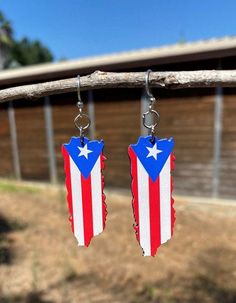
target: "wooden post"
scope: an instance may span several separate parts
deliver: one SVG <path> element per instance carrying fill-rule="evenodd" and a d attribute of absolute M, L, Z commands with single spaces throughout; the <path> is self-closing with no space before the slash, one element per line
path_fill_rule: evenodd
<path fill-rule="evenodd" d="M 50 181 L 53 183 L 57 183 L 57 174 L 56 161 L 54 145 L 54 139 L 53 128 L 52 115 L 51 106 L 49 97 L 45 97 L 44 102 L 44 110 L 45 120 L 46 136 L 48 152 L 49 165 L 49 169 Z"/>
<path fill-rule="evenodd" d="M 9 102 L 8 109 L 8 114 L 10 131 L 11 143 L 12 157 L 13 161 L 13 165 L 15 176 L 17 179 L 21 179 L 21 172 L 19 156 L 19 151 L 18 147 L 17 134 L 15 118 L 15 114 L 12 102 Z"/>
<path fill-rule="evenodd" d="M 217 87 L 215 91 L 214 122 L 214 141 L 213 162 L 213 169 L 212 190 L 212 194 L 214 198 L 218 197 L 219 193 L 220 176 L 221 154 L 222 132 L 222 127 L 223 105 L 223 90 L 221 87 Z"/>
<path fill-rule="evenodd" d="M 93 92 L 94 91 L 90 90 L 88 92 L 88 115 L 91 121 L 91 124 L 89 128 L 89 136 L 92 141 L 95 137 L 95 126 L 95 112 L 94 101 Z"/>

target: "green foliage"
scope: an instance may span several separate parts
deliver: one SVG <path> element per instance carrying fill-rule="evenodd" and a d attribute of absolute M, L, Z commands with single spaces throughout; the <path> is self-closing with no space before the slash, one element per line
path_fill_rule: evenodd
<path fill-rule="evenodd" d="M 12 40 L 13 40 L 12 36 L 13 34 L 13 30 L 9 21 L 7 20 L 6 19 L 3 13 L 0 10 L 0 42 L 3 46 L 8 47 L 12 45 Z"/>
<path fill-rule="evenodd" d="M 39 41 L 31 41 L 26 38 L 21 39 L 23 40 L 18 41 L 14 41 L 12 48 L 11 47 L 10 61 L 16 61 L 22 66 L 35 64 L 40 63 L 49 62 L 53 61 L 53 57 L 50 51 Z"/>
<path fill-rule="evenodd" d="M 53 61 L 53 56 L 49 49 L 38 40 L 32 41 L 25 37 L 20 40 L 14 39 L 13 30 L 10 22 L 5 18 L 4 14 L 0 10 L 0 46 L 2 45 L 7 51 L 6 59 L 5 68 L 10 68 L 19 66 L 23 66 L 41 63 L 49 62 Z"/>

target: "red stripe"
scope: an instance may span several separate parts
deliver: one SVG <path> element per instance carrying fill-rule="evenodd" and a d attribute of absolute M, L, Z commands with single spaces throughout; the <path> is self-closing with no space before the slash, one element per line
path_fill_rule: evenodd
<path fill-rule="evenodd" d="M 101 154 L 100 159 L 101 175 L 101 181 L 102 197 L 102 213 L 103 227 L 104 230 L 105 226 L 107 212 L 106 203 L 105 204 L 106 197 L 104 193 L 103 194 L 104 186 L 104 175 L 102 173 L 103 169 L 104 171 L 105 165 L 104 163 L 106 158 L 105 158 L 103 154 Z"/>
<path fill-rule="evenodd" d="M 137 157 L 132 148 L 129 145 L 128 152 L 131 162 L 131 170 L 132 182 L 131 186 L 133 195 L 132 205 L 133 209 L 134 217 L 136 223 L 134 226 L 134 228 L 138 242 L 140 242 L 139 223 L 139 211 L 138 202 L 139 204 L 138 197 L 138 185 L 137 178 L 138 180 L 137 169 Z"/>
<path fill-rule="evenodd" d="M 170 194 L 171 204 L 171 236 L 173 236 L 174 227 L 175 219 L 175 213 L 174 204 L 174 200 L 172 196 L 173 186 L 173 178 L 171 174 L 171 173 L 170 174 L 171 190 Z M 170 157 L 170 173 L 173 169 L 174 169 L 174 164 L 175 158 L 173 154 L 174 153 L 171 153 Z"/>
<path fill-rule="evenodd" d="M 66 175 L 66 181 L 65 181 L 67 189 L 67 198 L 69 213 L 70 213 L 69 220 L 71 223 L 72 232 L 74 233 L 74 229 L 73 212 L 72 194 L 71 187 L 71 181 L 70 164 L 70 157 L 64 146 L 62 144 L 62 149 L 61 149 L 63 157 L 64 157 L 64 168 Z"/>
<path fill-rule="evenodd" d="M 149 197 L 150 217 L 150 228 L 151 254 L 153 257 L 156 253 L 157 248 L 160 246 L 161 242 L 160 221 L 160 180 L 159 176 L 155 182 L 152 181 L 150 177 L 149 178 Z"/>
<path fill-rule="evenodd" d="M 91 175 L 86 179 L 84 178 L 82 174 L 81 175 L 81 179 L 82 197 L 83 209 L 84 229 L 84 237 L 85 245 L 88 246 L 93 236 L 93 222 L 92 205 L 92 201 L 91 182 Z"/>

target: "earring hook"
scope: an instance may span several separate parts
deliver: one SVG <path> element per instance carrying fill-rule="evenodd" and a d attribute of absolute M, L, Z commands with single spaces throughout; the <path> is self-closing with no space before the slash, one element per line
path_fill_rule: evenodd
<path fill-rule="evenodd" d="M 77 89 L 78 101 L 81 102 L 80 86 L 80 75 L 77 75 Z"/>
<path fill-rule="evenodd" d="M 83 105 L 82 98 L 81 100 L 80 85 L 80 75 L 77 75 L 77 94 L 78 98 L 77 107 L 79 108 L 79 112 L 82 113 Z"/>
<path fill-rule="evenodd" d="M 156 100 L 151 91 L 150 88 L 149 83 L 150 85 L 149 77 L 152 70 L 148 69 L 145 76 L 145 88 L 146 94 L 149 99 L 150 103 L 149 104 L 149 108 L 147 112 L 143 113 L 142 117 L 143 123 L 144 126 L 148 129 L 151 136 L 151 142 L 154 143 L 155 141 L 155 128 L 156 128 L 159 117 L 159 113 L 153 109 L 153 107 L 155 100 Z M 153 121 L 152 124 L 147 124 L 146 118 L 151 115 L 153 117 Z"/>
<path fill-rule="evenodd" d="M 80 89 L 80 77 L 78 74 L 77 79 L 77 91 L 78 99 L 77 106 L 79 109 L 79 114 L 75 117 L 74 122 L 75 126 L 79 129 L 81 141 L 82 144 L 85 136 L 83 134 L 85 129 L 89 128 L 91 122 L 88 116 L 88 115 L 83 113 L 83 102 L 81 98 Z M 86 122 L 86 124 L 82 124 L 85 122 Z M 83 121 L 84 120 L 86 121 Z"/>
<path fill-rule="evenodd" d="M 148 70 L 147 71 L 145 77 L 145 88 L 147 96 L 151 99 L 152 98 L 154 98 L 153 94 L 151 93 L 150 86 L 149 87 L 150 83 L 150 79 L 149 81 L 150 75 L 150 73 L 153 71 L 150 69 Z"/>

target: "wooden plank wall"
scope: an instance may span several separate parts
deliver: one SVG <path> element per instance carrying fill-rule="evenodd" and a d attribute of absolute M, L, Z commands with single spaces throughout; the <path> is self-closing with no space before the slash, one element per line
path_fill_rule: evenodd
<path fill-rule="evenodd" d="M 17 132 L 19 153 L 21 172 L 22 178 L 28 180 L 49 180 L 49 176 L 48 155 L 46 141 L 45 120 L 44 115 L 43 100 L 38 100 L 35 103 L 23 100 L 17 104 L 21 105 L 14 105 L 15 112 L 15 116 Z"/>
<path fill-rule="evenodd" d="M 220 177 L 220 181 L 219 196 L 229 198 L 236 197 L 236 102 L 235 98 L 236 90 L 234 89 L 224 89 L 223 117 L 222 143 L 221 148 Z"/>
<path fill-rule="evenodd" d="M 210 196 L 212 193 L 212 175 L 213 145 L 214 113 L 214 95 L 201 96 L 192 96 L 162 99 L 157 103 L 156 108 L 160 114 L 160 123 L 157 135 L 161 137 L 174 137 L 175 143 L 174 153 L 176 157 L 176 163 L 175 170 L 173 174 L 175 178 L 175 192 L 179 194 L 190 195 Z"/>
<path fill-rule="evenodd" d="M 95 126 L 95 138 L 99 139 L 103 138 L 105 142 L 105 146 L 104 153 L 107 158 L 105 172 L 104 170 L 105 181 L 108 186 L 128 188 L 130 185 L 130 165 L 127 151 L 129 144 L 136 142 L 140 134 L 140 101 L 137 96 L 141 94 L 141 91 L 133 90 L 123 90 L 115 90 L 99 91 L 94 93 L 96 125 Z M 124 96 L 121 99 L 120 96 Z"/>
<path fill-rule="evenodd" d="M 9 105 L 5 104 L 0 106 L 0 176 L 3 177 L 13 177 L 14 173 L 12 161 L 12 155 L 11 144 L 10 133 L 8 115 L 7 109 Z"/>

